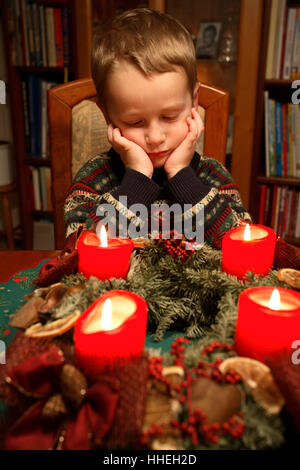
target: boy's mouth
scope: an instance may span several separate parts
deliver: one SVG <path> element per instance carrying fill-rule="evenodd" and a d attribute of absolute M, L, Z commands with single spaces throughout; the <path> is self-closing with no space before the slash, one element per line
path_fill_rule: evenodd
<path fill-rule="evenodd" d="M 168 152 L 168 150 L 164 151 L 158 152 L 148 153 L 147 153 L 150 158 L 156 158 L 165 156 Z"/>

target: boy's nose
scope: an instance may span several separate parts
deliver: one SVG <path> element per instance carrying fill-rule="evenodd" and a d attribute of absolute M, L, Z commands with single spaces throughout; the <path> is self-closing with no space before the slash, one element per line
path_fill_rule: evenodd
<path fill-rule="evenodd" d="M 152 148 L 154 148 L 158 147 L 164 142 L 165 138 L 165 134 L 163 129 L 158 125 L 151 125 L 153 126 L 149 126 L 146 132 L 145 138 L 147 145 L 148 145 Z"/>

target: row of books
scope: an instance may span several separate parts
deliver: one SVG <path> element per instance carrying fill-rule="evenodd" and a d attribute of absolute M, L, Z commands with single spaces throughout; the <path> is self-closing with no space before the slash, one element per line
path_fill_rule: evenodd
<path fill-rule="evenodd" d="M 300 78 L 300 6 L 296 7 L 287 5 L 287 0 L 272 0 L 271 6 L 269 32 L 268 39 L 266 68 L 265 79 L 296 79 Z"/>
<path fill-rule="evenodd" d="M 299 105 L 288 103 L 282 103 L 268 97 L 270 93 L 266 90 L 264 94 L 265 128 L 265 150 L 266 176 L 285 176 L 300 177 L 300 109 Z"/>
<path fill-rule="evenodd" d="M 47 158 L 49 155 L 48 120 L 48 115 L 47 90 L 59 84 L 56 82 L 51 82 L 33 74 L 28 74 L 25 79 L 22 80 L 22 93 L 25 129 L 26 147 L 27 156 L 36 157 Z"/>
<path fill-rule="evenodd" d="M 271 185 L 259 184 L 259 206 L 258 223 L 268 226 L 274 229 L 277 235 L 282 237 L 286 236 L 296 238 L 300 238 L 300 188 L 295 187 L 291 188 L 287 186 Z"/>
<path fill-rule="evenodd" d="M 50 6 L 27 0 L 7 0 L 8 6 L 8 26 L 12 49 L 12 64 L 16 66 L 62 67 L 70 65 L 70 37 L 68 11 L 67 7 Z"/>
<path fill-rule="evenodd" d="M 32 205 L 36 211 L 52 211 L 53 209 L 52 201 L 51 196 L 51 171 L 50 167 L 43 166 L 37 167 L 29 166 L 30 176 L 31 183 L 30 194 Z"/>

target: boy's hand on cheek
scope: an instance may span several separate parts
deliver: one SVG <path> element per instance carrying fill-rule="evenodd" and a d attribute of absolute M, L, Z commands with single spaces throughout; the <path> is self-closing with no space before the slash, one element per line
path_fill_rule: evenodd
<path fill-rule="evenodd" d="M 202 120 L 198 112 L 192 107 L 191 113 L 191 117 L 187 117 L 188 131 L 187 135 L 181 143 L 169 156 L 165 163 L 164 169 L 169 180 L 171 178 L 178 172 L 189 165 L 191 161 L 195 151 L 196 144 L 202 133 L 203 133 L 204 127 Z"/>
<path fill-rule="evenodd" d="M 152 177 L 154 168 L 150 159 L 146 152 L 138 145 L 135 143 L 122 136 L 120 129 L 115 127 L 110 123 L 107 131 L 108 140 L 114 149 L 120 156 L 123 162 L 126 169 L 130 168 L 140 172 L 151 179 Z"/>

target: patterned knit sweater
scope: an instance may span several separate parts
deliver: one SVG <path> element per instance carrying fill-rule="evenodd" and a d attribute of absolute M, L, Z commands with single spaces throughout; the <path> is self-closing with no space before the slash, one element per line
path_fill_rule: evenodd
<path fill-rule="evenodd" d="M 201 224 L 205 242 L 212 244 L 214 235 L 217 230 L 225 232 L 251 218 L 243 207 L 239 192 L 229 172 L 216 160 L 199 156 L 196 151 L 189 166 L 182 169 L 172 178 L 168 180 L 163 168 L 155 169 L 151 180 L 140 172 L 130 169 L 126 170 L 120 156 L 111 148 L 107 153 L 94 157 L 83 166 L 76 176 L 65 201 L 65 219 L 67 226 L 66 237 L 68 237 L 81 226 L 86 230 L 90 229 L 103 219 L 104 214 L 98 215 L 97 208 L 103 204 L 110 204 L 114 209 L 116 216 L 114 220 L 117 227 L 122 214 L 122 224 L 126 220 L 128 225 L 133 224 L 138 228 L 143 226 L 146 222 L 139 213 L 132 210 L 131 206 L 137 203 L 142 204 L 151 212 L 151 206 L 165 204 L 170 206 L 175 203 L 181 207 L 184 223 L 190 223 L 193 229 L 197 231 L 197 224 Z M 199 210 L 204 214 L 204 228 L 199 214 Z M 128 204 L 123 204 L 126 195 Z M 164 232 L 161 226 L 159 231 Z M 154 238 L 151 232 L 150 238 Z"/>

